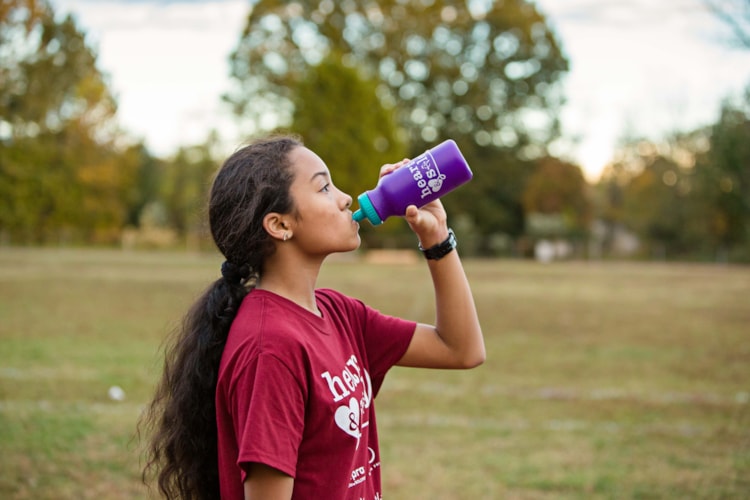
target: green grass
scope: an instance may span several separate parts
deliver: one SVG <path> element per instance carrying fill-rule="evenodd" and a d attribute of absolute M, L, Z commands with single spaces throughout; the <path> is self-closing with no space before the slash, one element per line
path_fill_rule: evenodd
<path fill-rule="evenodd" d="M 750 498 L 750 267 L 633 263 L 563 263 L 547 265 L 516 261 L 468 261 L 466 267 L 472 283 L 486 339 L 488 358 L 482 367 L 467 372 L 393 369 L 377 399 L 385 496 L 390 499 L 557 499 Z M 0 249 L 0 499 L 128 499 L 148 496 L 139 479 L 140 467 L 134 427 L 159 375 L 159 348 L 164 337 L 206 285 L 219 274 L 219 256 L 176 253 L 133 253 L 113 251 Z M 433 312 L 429 275 L 424 265 L 368 265 L 350 261 L 333 261 L 325 265 L 318 285 L 335 287 L 390 313 L 430 322 Z M 106 391 L 115 384 L 127 393 L 123 402 L 110 401 Z"/>

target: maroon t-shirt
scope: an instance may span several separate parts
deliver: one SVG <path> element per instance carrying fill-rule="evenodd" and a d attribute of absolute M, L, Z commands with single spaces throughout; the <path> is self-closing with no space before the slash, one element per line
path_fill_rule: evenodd
<path fill-rule="evenodd" d="M 322 318 L 274 293 L 255 289 L 245 298 L 231 327 L 220 365 L 216 396 L 220 480 L 222 500 L 243 499 L 247 465 L 252 462 L 264 463 L 294 477 L 294 499 L 356 499 L 377 500 L 381 499 L 380 460 L 373 402 L 387 372 L 405 353 L 417 323 L 385 315 L 359 301 L 327 289 L 316 290 L 316 299 Z"/>

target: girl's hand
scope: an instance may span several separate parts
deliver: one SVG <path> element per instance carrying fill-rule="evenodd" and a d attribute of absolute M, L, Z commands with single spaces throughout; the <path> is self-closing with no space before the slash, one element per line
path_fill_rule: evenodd
<path fill-rule="evenodd" d="M 410 227 L 418 237 L 422 248 L 427 249 L 446 240 L 448 236 L 447 215 L 445 210 L 440 200 L 436 199 L 419 209 L 414 205 L 410 205 L 406 210 L 405 218 Z"/>
<path fill-rule="evenodd" d="M 406 208 L 405 218 L 410 227 L 418 237 L 421 245 L 425 249 L 442 242 L 448 237 L 447 218 L 446 212 L 440 200 L 438 198 L 419 209 L 413 204 Z M 379 177 L 382 177 L 409 163 L 410 159 L 404 159 L 399 162 L 392 164 L 386 164 L 381 167 Z"/>

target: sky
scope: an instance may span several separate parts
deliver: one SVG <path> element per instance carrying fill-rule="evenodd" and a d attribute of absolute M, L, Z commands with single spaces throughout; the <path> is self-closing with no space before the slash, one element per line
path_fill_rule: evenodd
<path fill-rule="evenodd" d="M 571 67 L 562 84 L 567 101 L 561 115 L 562 135 L 552 152 L 580 165 L 588 179 L 594 181 L 614 154 L 618 142 L 627 135 L 658 140 L 674 131 L 687 131 L 716 122 L 723 98 L 737 97 L 750 83 L 750 49 L 733 48 L 728 42 L 729 30 L 704 8 L 702 0 L 537 0 L 536 4 L 558 36 Z M 144 140 L 154 155 L 169 156 L 180 146 L 203 143 L 211 129 L 217 130 L 232 150 L 242 140 L 232 117 L 219 98 L 229 87 L 229 55 L 237 43 L 248 12 L 248 0 L 51 0 L 57 14 L 72 13 L 98 53 L 99 68 L 109 76 L 111 87 L 119 102 L 118 115 L 121 126 L 135 137 Z"/>

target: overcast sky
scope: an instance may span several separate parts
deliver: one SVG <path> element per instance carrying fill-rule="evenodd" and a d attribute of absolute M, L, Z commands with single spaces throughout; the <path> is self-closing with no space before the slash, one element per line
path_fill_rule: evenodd
<path fill-rule="evenodd" d="M 738 95 L 750 82 L 750 50 L 732 49 L 721 36 L 730 34 L 703 6 L 702 0 L 540 0 L 536 3 L 560 38 L 572 66 L 563 87 L 568 100 L 562 115 L 563 137 L 555 151 L 579 163 L 591 180 L 611 158 L 617 141 L 626 133 L 650 136 L 653 140 L 673 130 L 689 130 L 716 121 L 722 98 Z M 218 129 L 231 145 L 239 140 L 231 119 L 219 100 L 228 85 L 228 55 L 235 46 L 245 22 L 248 0 L 51 0 L 58 13 L 73 12 L 99 53 L 100 68 L 110 75 L 110 82 L 119 102 L 119 115 L 122 126 L 134 135 L 143 138 L 156 155 L 170 155 L 180 145 L 204 142 L 210 129 Z"/>

